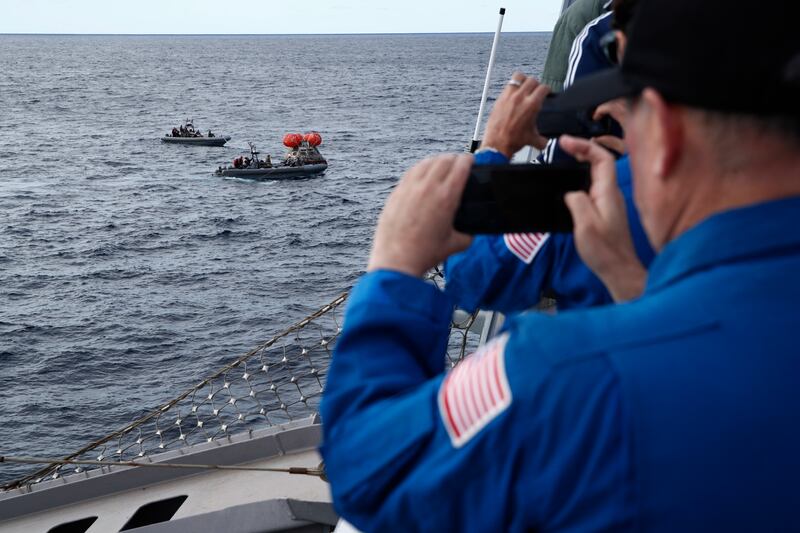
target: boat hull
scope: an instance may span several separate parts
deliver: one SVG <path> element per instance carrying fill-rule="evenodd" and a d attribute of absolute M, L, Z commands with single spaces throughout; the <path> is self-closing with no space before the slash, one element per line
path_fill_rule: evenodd
<path fill-rule="evenodd" d="M 224 146 L 230 138 L 229 136 L 209 137 L 172 137 L 166 136 L 161 139 L 163 143 L 174 144 L 179 144 L 201 146 Z"/>
<path fill-rule="evenodd" d="M 313 175 L 321 173 L 327 169 L 328 165 L 324 163 L 305 165 L 297 167 L 281 166 L 268 168 L 248 169 L 243 169 L 227 168 L 216 172 L 218 176 L 263 179 L 289 179 Z"/>

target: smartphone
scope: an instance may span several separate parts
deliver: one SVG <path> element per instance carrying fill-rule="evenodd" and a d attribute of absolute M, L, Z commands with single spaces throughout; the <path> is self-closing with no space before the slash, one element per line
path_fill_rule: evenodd
<path fill-rule="evenodd" d="M 500 165 L 480 165 L 472 167 L 454 222 L 455 229 L 466 234 L 496 234 L 530 232 L 571 232 L 573 228 L 572 217 L 564 201 L 564 196 L 567 192 L 579 190 L 588 191 L 591 183 L 589 164 L 555 165 L 531 164 L 504 164 Z"/>

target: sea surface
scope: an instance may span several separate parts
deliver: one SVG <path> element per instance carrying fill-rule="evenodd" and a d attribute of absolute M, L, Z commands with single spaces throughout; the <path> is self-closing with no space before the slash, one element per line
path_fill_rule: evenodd
<path fill-rule="evenodd" d="M 349 289 L 364 270 L 374 225 L 383 201 L 409 164 L 430 154 L 464 150 L 472 136 L 492 40 L 492 34 L 437 35 L 282 36 L 0 36 L 0 262 L 0 455 L 62 456 L 125 424 Z M 214 177 L 212 171 L 247 149 L 248 140 L 278 159 L 284 132 L 317 130 L 324 136 L 321 151 L 331 166 L 321 178 L 264 182 Z M 491 94 L 496 97 L 515 68 L 538 76 L 543 66 L 550 34 L 505 34 L 500 43 Z M 225 148 L 162 145 L 160 137 L 189 117 L 200 128 L 233 137 Z M 7 481 L 31 469 L 0 465 L 0 481 Z"/>

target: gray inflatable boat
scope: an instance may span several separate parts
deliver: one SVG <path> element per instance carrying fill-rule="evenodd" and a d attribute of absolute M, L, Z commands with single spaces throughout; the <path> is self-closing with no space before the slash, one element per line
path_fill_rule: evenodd
<path fill-rule="evenodd" d="M 259 153 L 252 142 L 248 142 L 250 149 L 250 157 L 246 158 L 241 156 L 234 159 L 233 166 L 219 167 L 215 172 L 216 176 L 247 178 L 262 180 L 290 179 L 313 176 L 324 172 L 328 167 L 327 163 L 316 148 L 305 143 L 288 154 L 281 163 L 273 164 L 269 155 L 263 160 L 259 158 Z"/>
<path fill-rule="evenodd" d="M 229 177 L 235 177 L 259 179 L 289 179 L 310 176 L 319 174 L 325 171 L 328 167 L 327 163 L 319 163 L 296 166 L 285 166 L 281 165 L 265 168 L 234 168 L 230 167 L 218 169 L 214 174 L 218 176 Z"/>
<path fill-rule="evenodd" d="M 203 135 L 200 129 L 195 127 L 192 119 L 187 119 L 181 127 L 173 127 L 171 132 L 162 137 L 162 142 L 172 144 L 179 144 L 201 146 L 224 146 L 231 136 L 215 136 L 209 129 L 208 134 Z"/>
<path fill-rule="evenodd" d="M 224 146 L 231 137 L 229 136 L 221 136 L 209 137 L 205 136 L 193 137 L 182 137 L 164 136 L 161 141 L 165 143 L 190 145 L 201 146 Z"/>

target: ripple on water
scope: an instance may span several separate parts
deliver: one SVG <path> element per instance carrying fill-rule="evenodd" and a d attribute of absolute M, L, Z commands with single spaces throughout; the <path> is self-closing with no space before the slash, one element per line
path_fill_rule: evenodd
<path fill-rule="evenodd" d="M 176 37 L 4 36 L 0 36 L 0 64 L 48 65 L 48 69 L 17 69 L 0 79 L 8 132 L 0 151 L 0 301 L 0 387 L 7 402 L 3 422 L 3 453 L 62 455 L 140 415 L 348 288 L 363 270 L 379 206 L 409 163 L 438 151 L 462 151 L 473 129 L 488 53 L 486 35 L 263 37 L 183 37 L 181 56 L 165 55 Z M 212 171 L 256 143 L 260 151 L 280 158 L 283 133 L 313 129 L 323 133 L 322 151 L 331 164 L 326 174 L 315 179 L 263 182 L 213 176 Z M 492 93 L 499 93 L 511 72 L 521 64 L 535 74 L 545 58 L 548 35 L 507 34 L 497 59 Z M 200 127 L 233 137 L 224 148 L 169 146 L 159 137 L 188 116 Z M 252 70 L 252 57 L 271 67 L 268 77 Z M 22 471 L 2 469 L 0 481 Z"/>

